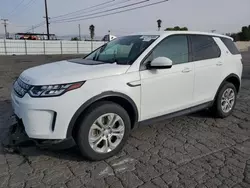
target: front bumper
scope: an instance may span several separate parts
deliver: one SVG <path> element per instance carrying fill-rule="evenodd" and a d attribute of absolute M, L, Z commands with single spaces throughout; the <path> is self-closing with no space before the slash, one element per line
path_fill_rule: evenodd
<path fill-rule="evenodd" d="M 23 146 L 23 145 L 27 146 L 27 144 L 29 145 L 33 143 L 37 146 L 44 149 L 51 149 L 56 150 L 67 149 L 72 147 L 76 145 L 76 144 L 73 138 L 71 137 L 66 139 L 60 140 L 49 140 L 33 139 L 28 137 L 25 131 L 24 124 L 23 126 L 22 120 L 17 117 L 16 116 L 17 123 L 11 126 L 9 132 L 9 141 L 7 145 L 6 146 L 12 147 L 19 146 Z"/>
<path fill-rule="evenodd" d="M 28 93 L 22 98 L 17 96 L 13 90 L 11 96 L 12 102 L 12 106 L 15 114 L 23 123 L 25 130 L 29 138 L 40 139 L 66 139 L 66 136 L 69 123 L 72 117 L 74 112 L 77 110 L 77 106 L 73 103 L 69 103 L 65 104 L 64 102 L 70 99 L 66 97 L 72 97 L 67 95 L 59 97 L 47 98 L 31 98 Z"/>

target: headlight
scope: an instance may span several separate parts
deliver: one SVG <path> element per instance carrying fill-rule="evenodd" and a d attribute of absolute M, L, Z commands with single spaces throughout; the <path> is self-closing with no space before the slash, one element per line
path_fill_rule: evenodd
<path fill-rule="evenodd" d="M 30 96 L 33 97 L 52 97 L 59 96 L 67 92 L 68 91 L 80 88 L 85 82 L 79 82 L 77 83 L 61 84 L 55 85 L 51 85 L 37 86 L 33 86 L 29 91 Z"/>

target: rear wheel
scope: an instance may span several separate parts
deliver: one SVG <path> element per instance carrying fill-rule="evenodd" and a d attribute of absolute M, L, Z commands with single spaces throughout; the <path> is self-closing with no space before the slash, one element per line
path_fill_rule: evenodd
<path fill-rule="evenodd" d="M 235 87 L 232 83 L 226 82 L 221 88 L 217 96 L 214 104 L 212 109 L 216 116 L 222 118 L 224 118 L 230 115 L 232 112 L 235 106 L 236 102 L 237 92 Z"/>
<path fill-rule="evenodd" d="M 131 125 L 129 116 L 125 109 L 124 109 L 119 105 L 115 103 L 111 102 L 98 102 L 92 106 L 87 110 L 86 114 L 81 122 L 77 135 L 77 143 L 82 154 L 82 155 L 91 160 L 100 160 L 105 159 L 114 155 L 121 150 L 125 143 L 129 135 Z"/>

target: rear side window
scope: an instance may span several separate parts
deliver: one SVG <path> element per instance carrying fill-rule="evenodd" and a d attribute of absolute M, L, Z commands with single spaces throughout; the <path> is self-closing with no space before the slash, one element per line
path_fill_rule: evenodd
<path fill-rule="evenodd" d="M 236 54 L 240 54 L 240 53 L 236 46 L 232 40 L 227 38 L 221 38 L 222 41 L 231 53 L 235 55 Z"/>
<path fill-rule="evenodd" d="M 220 57 L 221 53 L 220 49 L 214 40 L 211 36 L 195 35 L 191 35 L 190 37 L 191 41 L 192 55 L 192 60 L 195 61 L 210 59 L 216 58 Z"/>

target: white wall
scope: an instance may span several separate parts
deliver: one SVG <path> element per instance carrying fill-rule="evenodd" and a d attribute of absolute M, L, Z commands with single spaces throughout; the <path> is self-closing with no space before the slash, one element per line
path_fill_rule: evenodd
<path fill-rule="evenodd" d="M 250 41 L 240 41 L 236 42 L 236 44 L 237 48 L 241 51 L 248 51 L 250 48 Z"/>
<path fill-rule="evenodd" d="M 57 54 L 84 54 L 89 53 L 93 50 L 94 50 L 104 44 L 104 42 L 100 41 L 94 41 L 92 46 L 90 41 L 47 41 L 25 40 L 6 40 L 0 39 L 0 55 L 26 55 Z M 93 49 L 90 47 L 93 46 Z"/>
<path fill-rule="evenodd" d="M 100 41 L 94 41 L 92 46 L 90 41 L 46 41 L 24 40 L 6 40 L 0 39 L 0 55 L 31 55 L 52 54 L 85 54 L 89 53 L 104 44 L 104 42 Z M 242 42 L 240 41 L 235 43 L 240 51 L 247 51 L 250 46 L 250 41 L 248 42 Z"/>

